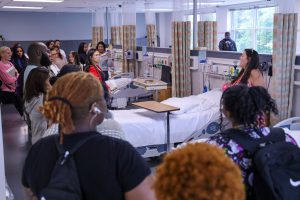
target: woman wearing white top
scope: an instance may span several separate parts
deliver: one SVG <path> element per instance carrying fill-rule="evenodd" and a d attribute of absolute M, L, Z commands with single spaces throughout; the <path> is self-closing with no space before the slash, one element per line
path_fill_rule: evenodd
<path fill-rule="evenodd" d="M 113 60 L 111 58 L 111 54 L 107 52 L 106 51 L 106 46 L 104 42 L 103 41 L 99 41 L 101 42 L 98 42 L 96 48 L 97 50 L 100 54 L 100 60 L 99 65 L 105 76 L 104 79 L 105 81 L 108 80 L 109 76 L 108 71 L 109 68 L 113 69 Z"/>

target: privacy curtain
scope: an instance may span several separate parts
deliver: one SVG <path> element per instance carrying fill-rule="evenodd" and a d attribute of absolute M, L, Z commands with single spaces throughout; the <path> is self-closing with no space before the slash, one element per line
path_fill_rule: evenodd
<path fill-rule="evenodd" d="M 217 29 L 217 22 L 213 21 L 199 21 L 198 24 L 198 47 L 207 47 L 207 50 L 218 50 L 218 46 Z"/>
<path fill-rule="evenodd" d="M 92 27 L 92 46 L 96 48 L 96 46 L 99 41 L 103 41 L 104 37 L 103 39 L 103 28 L 104 30 L 103 26 L 96 26 Z"/>
<path fill-rule="evenodd" d="M 114 45 L 121 45 L 122 37 L 122 26 L 112 26 L 111 29 L 111 44 Z"/>
<path fill-rule="evenodd" d="M 111 17 L 111 44 L 114 45 L 121 45 L 122 41 L 122 18 L 121 11 L 118 9 L 116 9 L 112 11 L 110 15 Z"/>
<path fill-rule="evenodd" d="M 190 68 L 190 46 L 191 22 L 174 21 L 172 24 L 172 95 L 176 97 L 183 97 L 191 95 L 191 76 L 189 66 Z"/>
<path fill-rule="evenodd" d="M 291 116 L 293 93 L 294 74 L 295 56 L 296 52 L 297 36 L 298 14 L 294 13 L 283 14 L 279 13 L 274 15 L 273 42 L 273 74 L 272 81 L 270 85 L 271 95 L 275 100 L 277 104 L 279 112 L 278 118 L 274 121 L 280 121 L 288 118 Z"/>
<path fill-rule="evenodd" d="M 104 32 L 105 20 L 105 16 L 104 12 L 100 10 L 101 11 L 99 11 L 92 13 L 92 46 L 95 47 L 99 41 L 103 41 L 104 39 Z"/>
<path fill-rule="evenodd" d="M 134 25 L 123 25 L 122 30 L 123 35 L 122 38 L 122 48 L 124 53 L 126 53 L 126 51 L 131 50 L 133 53 L 133 59 L 127 60 L 129 59 L 124 59 L 123 62 L 123 72 L 134 72 L 135 76 L 136 75 L 135 71 L 135 62 L 136 44 L 136 26 Z"/>
<path fill-rule="evenodd" d="M 122 43 L 122 50 L 125 55 L 129 50 L 132 54 L 132 59 L 126 59 L 124 56 L 123 63 L 123 72 L 133 72 L 135 76 L 137 76 L 136 61 L 136 12 L 135 7 L 136 9 L 135 1 L 131 2 L 127 1 L 129 2 L 124 2 L 122 5 L 122 39 L 121 37 Z"/>
<path fill-rule="evenodd" d="M 148 24 L 146 25 L 147 33 L 147 46 L 152 47 L 156 47 L 157 45 L 156 32 L 156 28 L 155 24 Z"/>
<path fill-rule="evenodd" d="M 146 4 L 145 7 L 145 19 L 146 23 L 147 41 L 147 46 L 152 47 L 157 47 L 156 29 L 156 17 L 154 12 L 148 11 L 150 8 L 149 9 L 149 4 Z"/>

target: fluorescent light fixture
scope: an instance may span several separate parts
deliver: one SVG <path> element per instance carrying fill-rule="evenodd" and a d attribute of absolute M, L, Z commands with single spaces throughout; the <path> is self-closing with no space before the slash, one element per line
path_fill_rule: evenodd
<path fill-rule="evenodd" d="M 198 5 L 218 5 L 223 3 L 225 2 L 221 1 L 219 2 L 202 2 L 196 4 Z M 183 4 L 186 5 L 193 6 L 193 3 L 190 2 L 191 3 L 186 4 L 188 3 Z"/>
<path fill-rule="evenodd" d="M 43 7 L 33 7 L 19 6 L 3 6 L 3 8 L 8 9 L 43 9 Z"/>
<path fill-rule="evenodd" d="M 151 9 L 146 9 L 147 11 L 151 11 L 164 12 L 168 12 L 172 11 L 172 9 L 168 9 L 158 8 L 155 8 Z"/>
<path fill-rule="evenodd" d="M 65 0 L 14 0 L 12 1 L 19 2 L 34 2 L 49 3 L 60 3 L 64 1 Z"/>

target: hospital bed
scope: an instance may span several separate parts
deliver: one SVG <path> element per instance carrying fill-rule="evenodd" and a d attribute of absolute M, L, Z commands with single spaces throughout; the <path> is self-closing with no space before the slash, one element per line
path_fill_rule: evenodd
<path fill-rule="evenodd" d="M 178 144 L 190 140 L 202 138 L 206 138 L 218 132 L 219 130 L 220 105 L 220 100 L 222 92 L 219 90 L 214 90 L 203 94 L 182 98 L 171 98 L 161 102 L 169 105 L 179 107 L 179 111 L 171 112 L 170 119 L 170 133 L 171 146 L 174 147 Z M 132 109 L 130 110 L 115 110 L 111 111 L 114 119 L 120 124 L 124 132 L 125 139 L 131 143 L 143 157 L 154 157 L 166 152 L 166 113 L 156 113 L 143 109 Z"/>
<path fill-rule="evenodd" d="M 150 92 L 142 88 L 135 86 L 133 83 L 134 74 L 132 73 L 122 73 L 115 76 L 111 79 L 105 82 L 110 88 L 111 95 L 110 96 L 111 100 L 111 104 L 110 106 L 114 108 L 124 108 L 127 106 L 127 102 L 132 98 L 137 99 L 141 97 L 145 97 L 153 95 L 152 94 L 152 92 Z"/>
<path fill-rule="evenodd" d="M 290 136 L 294 138 L 298 145 L 299 147 L 300 145 L 300 117 L 293 117 L 282 121 L 276 124 L 274 127 L 280 127 L 284 129 L 286 133 L 290 135 Z"/>

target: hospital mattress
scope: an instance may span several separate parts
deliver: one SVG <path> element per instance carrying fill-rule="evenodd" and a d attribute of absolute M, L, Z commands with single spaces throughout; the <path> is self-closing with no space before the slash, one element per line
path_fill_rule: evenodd
<path fill-rule="evenodd" d="M 116 110 L 112 111 L 115 120 L 119 122 L 124 132 L 125 139 L 131 143 L 135 147 L 141 147 L 145 146 L 165 144 L 166 142 L 166 113 L 157 113 L 153 112 L 143 109 L 134 109 L 132 110 Z M 184 141 L 191 135 L 195 132 L 201 130 L 205 127 L 211 122 L 217 121 L 219 117 L 219 107 L 216 106 L 200 112 L 185 113 L 177 115 L 170 115 L 170 137 L 171 143 L 179 143 Z"/>
<path fill-rule="evenodd" d="M 162 103 L 180 108 L 180 111 L 172 111 L 170 115 L 170 143 L 173 148 L 176 144 L 210 136 L 219 132 L 220 100 L 222 93 L 219 89 L 216 89 L 203 94 L 189 96 L 189 97 L 180 98 L 172 97 L 160 103 Z M 131 143 L 143 157 L 154 157 L 160 155 L 166 151 L 166 113 L 157 113 L 143 109 L 133 109 L 131 110 L 115 110 L 111 111 L 113 117 L 121 126 L 123 130 L 125 139 Z"/>

